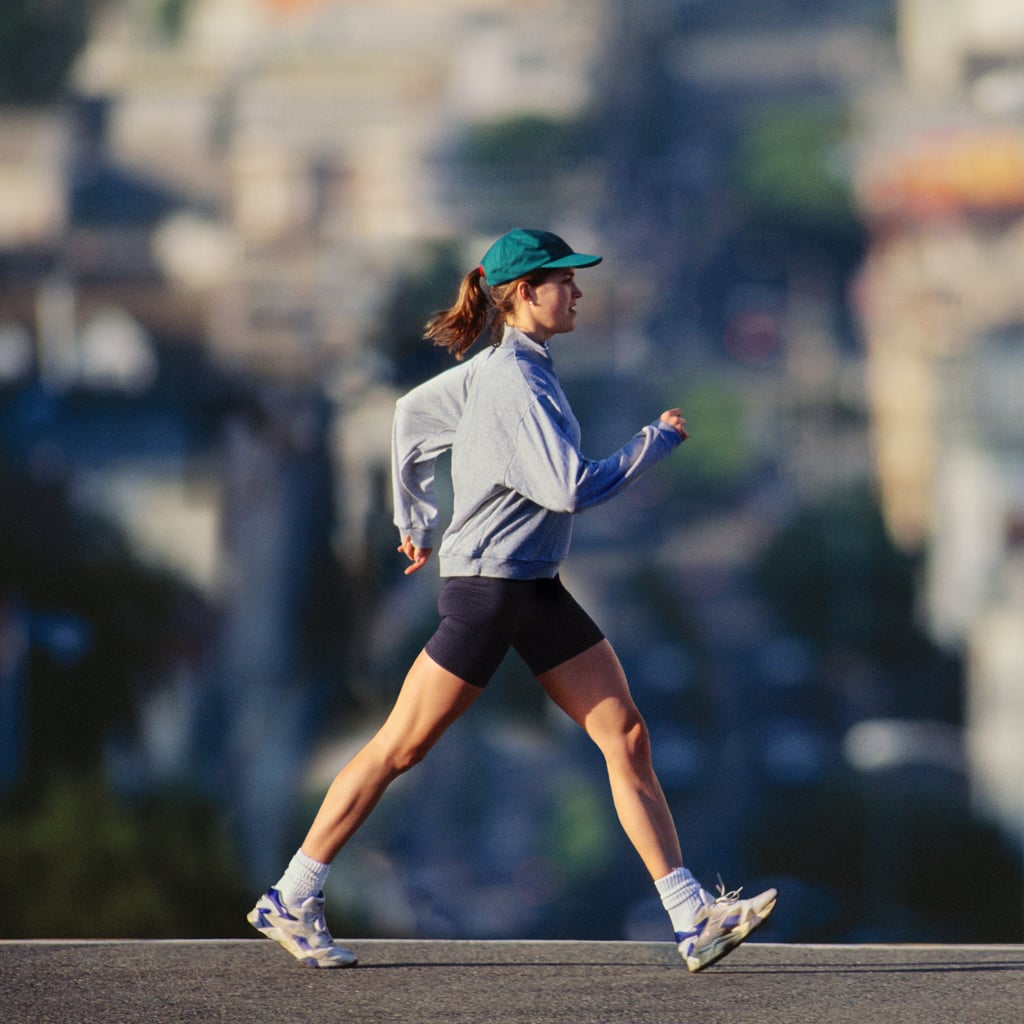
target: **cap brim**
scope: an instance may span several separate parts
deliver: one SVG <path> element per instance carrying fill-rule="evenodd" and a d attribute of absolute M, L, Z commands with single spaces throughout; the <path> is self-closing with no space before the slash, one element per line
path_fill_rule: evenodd
<path fill-rule="evenodd" d="M 603 256 L 579 253 L 573 253 L 568 255 L 544 264 L 541 269 L 580 268 L 593 266 L 602 262 Z"/>

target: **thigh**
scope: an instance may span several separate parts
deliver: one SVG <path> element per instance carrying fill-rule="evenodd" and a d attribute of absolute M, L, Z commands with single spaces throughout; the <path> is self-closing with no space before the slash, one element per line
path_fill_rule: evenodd
<path fill-rule="evenodd" d="M 633 700 L 624 671 L 610 643 L 604 639 L 581 653 L 537 677 L 551 699 L 600 744 L 602 738 L 621 735 L 641 721 L 640 715 Z"/>
<path fill-rule="evenodd" d="M 557 577 L 528 581 L 526 593 L 528 602 L 519 624 L 513 645 L 533 674 L 539 678 L 550 670 L 571 660 L 604 639 L 603 633 Z"/>
<path fill-rule="evenodd" d="M 460 678 L 433 661 L 425 651 L 421 651 L 407 674 L 392 710 L 375 737 L 375 741 L 387 745 L 392 751 L 425 752 L 443 733 L 475 700 L 482 690 Z"/>

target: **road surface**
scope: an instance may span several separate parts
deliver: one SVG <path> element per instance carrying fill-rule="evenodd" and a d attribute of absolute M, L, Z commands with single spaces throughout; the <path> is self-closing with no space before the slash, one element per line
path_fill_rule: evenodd
<path fill-rule="evenodd" d="M 0 1019 L 7 1024 L 235 1024 L 352 1022 L 443 1024 L 737 1024 L 946 1024 L 1013 1024 L 1024 1019 L 1024 946 L 827 946 L 748 943 L 707 971 L 690 976 L 670 944 L 606 942 L 357 941 L 362 964 L 352 969 L 316 970 L 301 966 L 267 939 L 219 941 L 0 941 Z"/>

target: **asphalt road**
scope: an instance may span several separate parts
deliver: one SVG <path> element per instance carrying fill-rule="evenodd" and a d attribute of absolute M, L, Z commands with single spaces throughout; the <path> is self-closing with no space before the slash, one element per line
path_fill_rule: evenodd
<path fill-rule="evenodd" d="M 1024 1019 L 1024 946 L 807 946 L 748 943 L 707 971 L 690 976 L 670 943 L 359 941 L 360 967 L 337 970 L 305 969 L 266 938 L 226 941 L 0 942 L 0 1019 L 6 1024 L 150 1024 L 200 1021 L 212 1024 L 367 1022 L 538 1024 L 736 1024 L 889 1024 L 1013 1024 Z"/>

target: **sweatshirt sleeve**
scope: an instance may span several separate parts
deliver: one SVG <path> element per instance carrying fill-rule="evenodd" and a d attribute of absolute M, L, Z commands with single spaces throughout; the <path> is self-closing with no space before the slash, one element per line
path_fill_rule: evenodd
<path fill-rule="evenodd" d="M 397 401 L 392 430 L 392 474 L 394 522 L 402 537 L 409 536 L 416 547 L 432 547 L 438 518 L 438 508 L 435 486 L 435 467 L 438 457 L 450 448 L 463 411 L 473 360 L 445 372 L 408 392 Z"/>
<path fill-rule="evenodd" d="M 517 432 L 514 453 L 506 472 L 506 484 L 542 507 L 559 512 L 582 512 L 610 499 L 680 444 L 682 440 L 673 428 L 659 420 L 644 427 L 618 451 L 604 459 L 592 460 L 584 457 L 562 422 L 562 416 L 550 395 L 537 395 L 529 412 L 523 417 Z"/>

